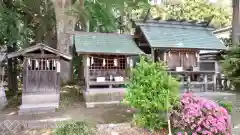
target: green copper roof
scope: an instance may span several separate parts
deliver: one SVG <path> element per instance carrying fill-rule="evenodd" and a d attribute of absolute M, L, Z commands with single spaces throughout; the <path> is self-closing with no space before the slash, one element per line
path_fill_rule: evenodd
<path fill-rule="evenodd" d="M 81 53 L 101 53 L 120 54 L 127 54 L 131 55 L 138 54 L 143 54 L 143 53 L 137 46 L 132 37 L 133 36 L 113 33 L 104 33 L 76 32 L 75 37 L 75 42 L 76 52 Z"/>
<path fill-rule="evenodd" d="M 181 23 L 169 23 L 164 22 L 166 23 L 140 23 L 136 24 L 141 27 L 140 28 L 144 35 L 148 41 L 151 47 L 156 48 L 191 48 L 211 50 L 219 50 L 226 49 L 226 48 L 222 41 L 216 37 L 213 33 L 211 29 L 204 27 L 191 24 L 185 25 L 187 24 Z"/>

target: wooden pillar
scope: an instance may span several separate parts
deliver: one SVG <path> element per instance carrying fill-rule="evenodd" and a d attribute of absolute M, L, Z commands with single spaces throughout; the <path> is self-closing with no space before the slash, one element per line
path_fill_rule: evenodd
<path fill-rule="evenodd" d="M 204 76 L 204 91 L 207 91 L 208 89 L 208 84 L 207 73 L 205 73 Z"/>
<path fill-rule="evenodd" d="M 84 72 L 84 78 L 86 86 L 86 92 L 89 88 L 89 73 L 90 59 L 88 55 L 84 55 L 83 58 Z"/>
<path fill-rule="evenodd" d="M 191 73 L 188 73 L 187 76 L 188 76 L 187 81 L 188 86 L 187 87 L 187 92 L 191 92 L 188 90 L 191 90 Z"/>
<path fill-rule="evenodd" d="M 196 55 L 196 67 L 200 67 L 200 58 L 199 53 L 194 54 Z"/>
<path fill-rule="evenodd" d="M 130 77 L 130 71 L 131 69 L 130 64 L 130 60 L 129 56 L 127 56 L 125 57 L 126 61 L 125 59 L 125 64 L 126 70 L 125 68 L 126 75 L 125 73 L 126 77 Z"/>
<path fill-rule="evenodd" d="M 217 88 L 217 77 L 220 72 L 219 69 L 219 65 L 218 61 L 215 61 L 215 72 L 213 76 L 213 83 L 214 83 L 213 88 L 214 92 Z"/>
<path fill-rule="evenodd" d="M 152 60 L 155 62 L 155 50 L 156 49 L 152 48 L 151 49 Z"/>
<path fill-rule="evenodd" d="M 26 91 L 27 87 L 27 79 L 26 81 L 27 77 L 28 72 L 27 74 L 28 70 L 28 58 L 26 57 L 24 57 L 23 62 L 23 89 L 22 93 L 23 95 Z"/>
<path fill-rule="evenodd" d="M 164 58 L 163 59 L 165 63 L 167 60 L 167 55 L 165 51 L 164 53 Z"/>
<path fill-rule="evenodd" d="M 56 81 L 57 86 L 56 93 L 59 94 L 60 92 L 60 79 L 61 67 L 60 56 L 58 56 L 56 61 L 56 65 L 57 79 L 57 83 Z"/>
<path fill-rule="evenodd" d="M 213 91 L 215 91 L 217 87 L 216 82 L 217 84 L 217 74 L 215 72 L 213 75 Z"/>

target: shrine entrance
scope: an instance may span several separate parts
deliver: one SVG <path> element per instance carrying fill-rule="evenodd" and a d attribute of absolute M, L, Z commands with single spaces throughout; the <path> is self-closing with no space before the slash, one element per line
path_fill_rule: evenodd
<path fill-rule="evenodd" d="M 23 114 L 44 113 L 49 112 L 53 112 L 59 107 L 60 91 L 60 75 L 61 69 L 60 71 L 61 66 L 60 62 L 61 60 L 68 61 L 72 59 L 72 57 L 61 52 L 46 45 L 42 44 L 38 44 L 30 47 L 20 51 L 8 54 L 8 58 L 19 57 L 23 62 L 23 83 L 22 100 L 22 104 L 18 112 L 21 116 Z"/>

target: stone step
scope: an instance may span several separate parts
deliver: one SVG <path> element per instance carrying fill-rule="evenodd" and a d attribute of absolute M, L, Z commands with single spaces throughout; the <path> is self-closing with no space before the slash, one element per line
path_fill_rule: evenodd
<path fill-rule="evenodd" d="M 26 115 L 37 114 L 48 113 L 55 112 L 56 108 L 60 107 L 59 106 L 56 102 L 55 104 L 35 104 L 37 105 L 27 104 L 27 105 L 25 104 L 20 106 L 20 110 L 18 111 L 18 115 Z"/>
<path fill-rule="evenodd" d="M 6 98 L 5 91 L 1 90 L 0 91 L 0 110 L 4 108 L 7 104 L 7 99 Z"/>
<path fill-rule="evenodd" d="M 22 97 L 22 104 L 37 104 L 52 103 L 58 103 L 59 101 L 59 96 L 60 98 L 59 94 L 54 93 L 52 94 L 23 94 Z"/>

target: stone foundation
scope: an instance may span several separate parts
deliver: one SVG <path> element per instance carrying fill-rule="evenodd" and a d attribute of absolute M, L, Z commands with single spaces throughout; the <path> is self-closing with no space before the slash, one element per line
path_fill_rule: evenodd
<path fill-rule="evenodd" d="M 55 112 L 55 109 L 59 107 L 59 94 L 26 94 L 22 95 L 22 104 L 19 108 L 18 114 L 20 115 L 37 114 L 42 113 Z"/>
<path fill-rule="evenodd" d="M 120 102 L 123 98 L 125 90 L 124 88 L 109 88 L 107 89 L 89 89 L 88 91 L 84 92 L 84 98 L 86 103 L 86 107 L 88 108 L 100 106 L 104 105 L 119 104 Z"/>
<path fill-rule="evenodd" d="M 6 98 L 5 91 L 1 90 L 0 91 L 0 110 L 4 108 L 8 103 Z"/>

